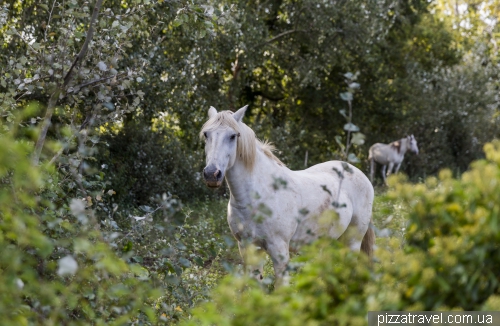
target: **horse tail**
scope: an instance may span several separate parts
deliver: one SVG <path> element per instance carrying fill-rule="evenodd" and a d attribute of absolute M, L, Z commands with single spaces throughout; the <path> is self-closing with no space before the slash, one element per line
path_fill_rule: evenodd
<path fill-rule="evenodd" d="M 361 247 L 361 251 L 365 253 L 369 257 L 370 261 L 373 255 L 374 246 L 375 242 L 375 235 L 373 222 L 374 221 L 370 220 L 369 227 L 362 240 Z"/>

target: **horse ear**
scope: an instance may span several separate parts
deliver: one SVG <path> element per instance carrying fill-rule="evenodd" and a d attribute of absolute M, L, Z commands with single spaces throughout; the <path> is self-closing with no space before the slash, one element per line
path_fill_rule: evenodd
<path fill-rule="evenodd" d="M 217 114 L 217 110 L 213 107 L 211 106 L 209 109 L 208 114 L 209 118 L 211 118 Z"/>
<path fill-rule="evenodd" d="M 233 114 L 233 117 L 238 123 L 241 122 L 244 115 L 248 106 L 249 105 L 245 105 L 245 106 L 241 108 Z"/>

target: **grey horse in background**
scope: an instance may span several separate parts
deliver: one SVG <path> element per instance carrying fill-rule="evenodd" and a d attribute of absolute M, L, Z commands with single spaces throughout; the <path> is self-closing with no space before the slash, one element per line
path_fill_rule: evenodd
<path fill-rule="evenodd" d="M 376 143 L 370 147 L 369 151 L 370 169 L 370 179 L 373 184 L 375 169 L 375 162 L 383 165 L 382 170 L 382 175 L 385 185 L 386 181 L 386 176 L 390 176 L 394 167 L 394 173 L 398 173 L 405 154 L 408 151 L 412 152 L 418 155 L 419 150 L 418 150 L 416 138 L 412 135 L 406 137 L 388 144 Z M 385 171 L 388 166 L 388 172 Z"/>

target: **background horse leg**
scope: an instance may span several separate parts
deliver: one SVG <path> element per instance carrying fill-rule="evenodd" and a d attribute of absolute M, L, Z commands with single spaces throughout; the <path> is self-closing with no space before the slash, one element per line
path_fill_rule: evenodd
<path fill-rule="evenodd" d="M 260 248 L 255 246 L 251 244 L 246 245 L 240 242 L 238 242 L 239 251 L 244 263 L 244 267 L 245 273 L 249 273 L 251 277 L 254 278 L 260 282 L 263 278 L 263 267 L 265 263 L 265 251 Z"/>
<path fill-rule="evenodd" d="M 288 284 L 288 274 L 287 267 L 289 260 L 289 244 L 283 240 L 279 239 L 274 240 L 267 242 L 267 252 L 270 256 L 273 262 L 273 266 L 274 268 L 276 281 L 275 282 L 275 288 L 279 287 L 279 286 Z"/>
<path fill-rule="evenodd" d="M 398 173 L 399 169 L 400 169 L 401 163 L 400 163 L 396 165 L 395 168 L 395 172 L 393 173 Z"/>
<path fill-rule="evenodd" d="M 370 160 L 370 180 L 372 184 L 373 182 L 375 170 L 375 161 L 372 157 Z"/>
<path fill-rule="evenodd" d="M 388 176 L 392 173 L 394 165 L 393 161 L 392 163 L 391 161 L 388 165 L 388 167 L 387 176 Z"/>
<path fill-rule="evenodd" d="M 386 170 L 387 166 L 385 165 L 383 165 L 382 168 L 382 176 L 384 184 L 386 184 Z"/>

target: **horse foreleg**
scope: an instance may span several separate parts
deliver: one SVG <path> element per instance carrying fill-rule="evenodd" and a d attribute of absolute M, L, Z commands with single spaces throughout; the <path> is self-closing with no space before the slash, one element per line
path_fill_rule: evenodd
<path fill-rule="evenodd" d="M 398 173 L 399 169 L 400 169 L 401 163 L 400 163 L 396 165 L 395 168 L 395 172 L 393 173 Z"/>
<path fill-rule="evenodd" d="M 273 262 L 273 266 L 274 268 L 276 281 L 275 282 L 275 287 L 288 284 L 288 273 L 287 268 L 289 260 L 289 247 L 288 243 L 282 240 L 275 240 L 267 243 L 267 252 L 270 256 Z"/>
<path fill-rule="evenodd" d="M 388 176 L 392 173 L 394 167 L 394 163 L 390 162 L 388 165 L 387 177 Z"/>
<path fill-rule="evenodd" d="M 244 262 L 245 273 L 247 273 L 258 281 L 261 281 L 263 278 L 263 267 L 265 263 L 265 253 L 262 249 L 251 244 L 246 245 L 238 241 L 238 246 L 240 254 Z"/>

